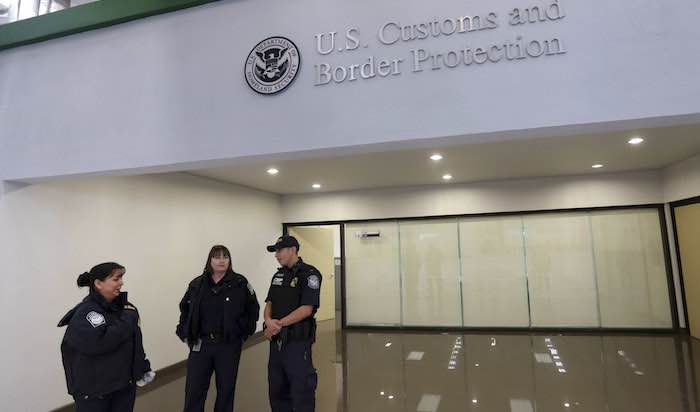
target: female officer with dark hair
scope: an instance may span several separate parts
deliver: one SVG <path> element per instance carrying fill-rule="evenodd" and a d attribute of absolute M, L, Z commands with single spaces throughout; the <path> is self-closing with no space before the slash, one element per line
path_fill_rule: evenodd
<path fill-rule="evenodd" d="M 203 274 L 191 281 L 180 304 L 180 319 L 176 329 L 177 336 L 189 345 L 190 351 L 187 363 L 187 374 L 184 412 L 203 412 L 212 373 L 215 372 L 217 393 L 214 412 L 233 412 L 235 387 L 243 341 L 255 332 L 259 313 L 259 306 L 254 290 L 245 277 L 232 270 L 230 252 L 225 246 L 217 245 L 211 248 L 204 267 Z"/>
<path fill-rule="evenodd" d="M 76 412 L 126 412 L 133 411 L 135 396 L 135 385 L 142 386 L 153 380 L 155 373 L 151 371 L 150 364 L 144 353 L 138 311 L 127 300 L 127 293 L 121 291 L 125 268 L 117 263 L 107 262 L 95 266 L 91 270 L 80 275 L 77 281 L 79 287 L 90 287 L 90 293 L 84 300 L 65 315 L 58 325 L 67 327 L 61 347 L 63 361 L 69 394 L 74 397 L 76 404 Z"/>

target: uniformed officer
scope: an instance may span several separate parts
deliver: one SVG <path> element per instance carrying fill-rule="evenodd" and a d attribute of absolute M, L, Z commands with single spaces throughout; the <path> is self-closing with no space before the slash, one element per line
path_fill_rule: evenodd
<path fill-rule="evenodd" d="M 312 361 L 312 345 L 315 341 L 316 323 L 314 317 L 320 302 L 320 289 L 322 277 L 316 268 L 303 262 L 298 255 L 299 245 L 297 239 L 291 236 L 282 236 L 272 245 L 267 247 L 268 252 L 275 252 L 275 257 L 281 266 L 273 277 L 267 297 L 264 313 L 265 325 L 265 336 L 271 341 L 268 368 L 269 395 L 272 412 L 313 412 L 315 408 L 315 391 L 317 383 L 317 374 Z"/>
<path fill-rule="evenodd" d="M 203 274 L 191 281 L 183 298 L 180 303 L 180 319 L 175 332 L 191 348 L 187 363 L 187 370 L 184 412 L 203 412 L 212 373 L 215 372 L 217 393 L 214 411 L 219 412 L 233 412 L 236 381 L 243 342 L 255 332 L 259 314 L 259 304 L 253 288 L 244 276 L 233 271 L 231 265 L 231 256 L 229 251 L 223 244 L 212 247 L 205 263 Z"/>
<path fill-rule="evenodd" d="M 135 400 L 135 385 L 142 386 L 153 380 L 155 373 L 151 371 L 150 364 L 144 353 L 138 312 L 134 306 L 127 301 L 127 293 L 121 291 L 125 270 L 123 266 L 113 262 L 107 262 L 95 266 L 91 270 L 80 275 L 77 281 L 79 287 L 89 286 L 91 292 L 83 301 L 67 313 L 59 323 L 59 327 L 68 326 L 61 345 L 61 349 L 68 390 L 75 400 L 77 412 L 132 412 Z"/>

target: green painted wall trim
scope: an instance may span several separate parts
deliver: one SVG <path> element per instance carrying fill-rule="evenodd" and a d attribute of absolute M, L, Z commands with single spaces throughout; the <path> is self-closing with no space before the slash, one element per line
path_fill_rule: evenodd
<path fill-rule="evenodd" d="M 21 46 L 95 29 L 109 26 L 141 18 L 213 2 L 218 0 L 102 0 L 95 2 L 3 25 L 0 25 L 0 50 Z"/>

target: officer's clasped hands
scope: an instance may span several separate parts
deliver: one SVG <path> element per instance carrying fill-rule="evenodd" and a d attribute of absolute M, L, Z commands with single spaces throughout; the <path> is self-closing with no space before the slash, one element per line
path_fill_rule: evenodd
<path fill-rule="evenodd" d="M 265 321 L 265 337 L 269 340 L 280 332 L 283 326 L 281 321 L 276 319 L 270 319 Z"/>

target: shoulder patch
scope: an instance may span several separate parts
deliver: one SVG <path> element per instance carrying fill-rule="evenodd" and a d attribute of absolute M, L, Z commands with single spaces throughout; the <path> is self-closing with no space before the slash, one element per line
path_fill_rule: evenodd
<path fill-rule="evenodd" d="M 308 287 L 312 289 L 319 289 L 320 285 L 320 280 L 318 276 L 314 274 L 309 276 L 308 276 L 307 280 L 308 284 Z"/>
<path fill-rule="evenodd" d="M 103 315 L 97 312 L 93 311 L 90 311 L 86 316 L 87 321 L 95 328 L 102 325 L 106 323 L 105 319 Z"/>

